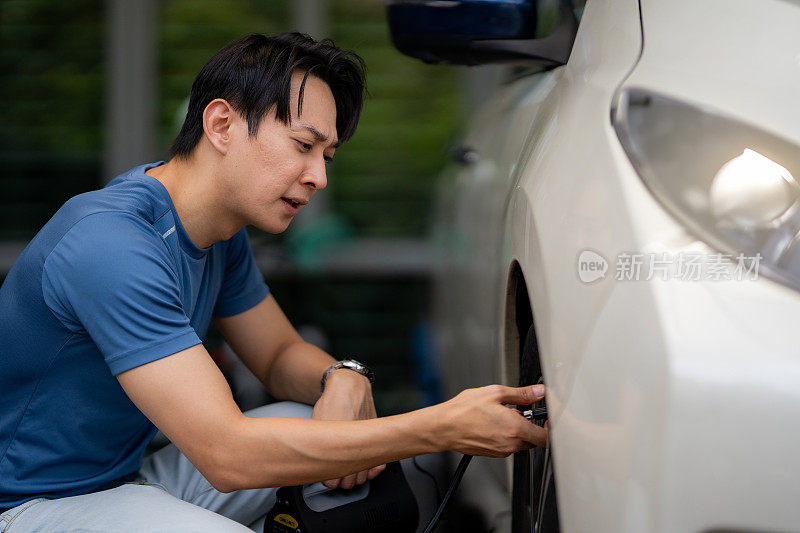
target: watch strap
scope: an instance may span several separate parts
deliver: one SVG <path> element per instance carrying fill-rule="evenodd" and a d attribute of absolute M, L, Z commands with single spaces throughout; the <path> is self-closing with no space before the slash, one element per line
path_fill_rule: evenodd
<path fill-rule="evenodd" d="M 374 374 L 371 369 L 359 362 L 351 359 L 345 359 L 347 360 L 342 360 L 335 363 L 326 369 L 321 379 L 321 391 L 324 392 L 325 384 L 329 375 L 334 371 L 343 368 L 351 370 L 364 376 L 372 383 L 374 383 Z"/>

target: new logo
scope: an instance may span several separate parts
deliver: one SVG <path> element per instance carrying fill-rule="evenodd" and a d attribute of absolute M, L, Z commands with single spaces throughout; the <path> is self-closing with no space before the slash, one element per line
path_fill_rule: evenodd
<path fill-rule="evenodd" d="M 577 265 L 578 271 L 578 275 L 581 281 L 585 283 L 591 283 L 604 278 L 608 270 L 609 265 L 606 259 L 601 255 L 591 250 L 583 250 L 579 255 Z"/>

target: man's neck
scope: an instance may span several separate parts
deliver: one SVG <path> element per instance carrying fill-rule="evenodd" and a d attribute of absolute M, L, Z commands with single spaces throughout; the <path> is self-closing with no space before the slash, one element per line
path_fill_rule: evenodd
<path fill-rule="evenodd" d="M 222 199 L 215 186 L 218 182 L 214 178 L 213 166 L 199 162 L 195 156 L 188 159 L 180 159 L 174 158 L 165 164 L 148 170 L 146 174 L 160 181 L 165 187 L 171 198 L 185 231 L 194 244 L 201 248 L 208 248 L 216 242 L 231 238 L 244 224 L 239 222 L 228 212 Z"/>

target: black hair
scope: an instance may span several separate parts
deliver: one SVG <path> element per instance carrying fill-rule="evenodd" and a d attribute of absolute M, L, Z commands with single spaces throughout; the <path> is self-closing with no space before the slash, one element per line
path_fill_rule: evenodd
<path fill-rule="evenodd" d="M 305 84 L 308 76 L 312 75 L 327 83 L 334 97 L 337 115 L 336 120 L 337 135 L 340 143 L 350 139 L 355 132 L 362 109 L 365 92 L 365 65 L 363 60 L 353 52 L 336 47 L 330 39 L 318 41 L 305 34 L 293 32 L 270 37 L 260 34 L 251 34 L 230 43 L 213 55 L 200 70 L 192 85 L 186 118 L 180 132 L 170 147 L 170 156 L 187 159 L 203 135 L 202 115 L 207 105 L 216 98 L 224 99 L 247 120 L 249 136 L 255 136 L 261 121 L 274 107 L 275 117 L 286 125 L 291 121 L 290 103 L 291 76 L 295 70 L 305 72 L 299 92 L 298 115 L 301 111 Z"/>

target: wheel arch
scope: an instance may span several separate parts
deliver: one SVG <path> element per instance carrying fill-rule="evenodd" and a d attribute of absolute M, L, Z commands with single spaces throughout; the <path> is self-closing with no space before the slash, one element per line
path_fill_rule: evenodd
<path fill-rule="evenodd" d="M 519 383 L 519 366 L 526 333 L 534 322 L 533 310 L 524 273 L 518 261 L 514 259 L 509 268 L 507 278 L 504 310 L 503 339 L 503 362 L 502 375 L 505 383 L 514 386 Z"/>

